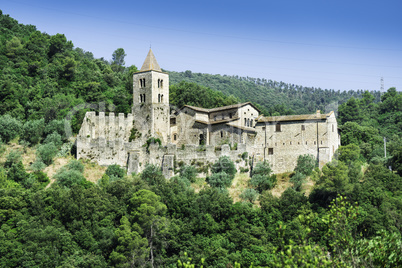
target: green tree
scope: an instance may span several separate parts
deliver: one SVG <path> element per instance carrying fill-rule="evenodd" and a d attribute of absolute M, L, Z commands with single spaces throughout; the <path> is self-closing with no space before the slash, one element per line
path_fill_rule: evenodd
<path fill-rule="evenodd" d="M 298 172 L 303 174 L 306 176 L 310 176 L 312 172 L 317 165 L 317 162 L 314 156 L 306 154 L 307 155 L 299 155 L 297 159 L 297 163 L 296 167 L 294 171 L 297 173 Z"/>
<path fill-rule="evenodd" d="M 111 180 L 116 180 L 124 178 L 126 174 L 126 170 L 125 170 L 118 165 L 116 164 L 114 164 L 107 167 L 105 174 L 108 175 Z"/>
<path fill-rule="evenodd" d="M 258 194 L 258 192 L 254 189 L 247 188 L 241 193 L 239 197 L 242 199 L 251 203 L 253 203 L 257 200 Z"/>
<path fill-rule="evenodd" d="M 0 136 L 1 140 L 7 143 L 19 135 L 22 128 L 22 123 L 18 120 L 14 118 L 9 115 L 3 115 L 5 116 L 0 116 Z"/>
<path fill-rule="evenodd" d="M 221 173 L 223 172 L 227 174 L 230 178 L 232 181 L 236 173 L 236 169 L 233 162 L 228 156 L 221 156 L 216 163 L 213 164 L 211 168 L 211 172 L 214 173 Z"/>
<path fill-rule="evenodd" d="M 147 238 L 148 242 L 150 257 L 150 261 L 151 267 L 155 266 L 157 252 L 155 252 L 156 247 L 159 243 L 162 238 L 162 234 L 166 231 L 167 226 L 167 221 L 165 215 L 167 208 L 164 204 L 160 202 L 160 197 L 151 191 L 142 189 L 135 193 L 133 195 L 129 202 L 129 209 L 133 218 L 135 222 L 138 222 L 144 233 Z"/>
<path fill-rule="evenodd" d="M 118 65 L 120 66 L 124 66 L 125 62 L 124 59 L 126 55 L 124 50 L 123 48 L 119 48 L 115 50 L 112 55 L 112 64 Z"/>
<path fill-rule="evenodd" d="M 138 225 L 134 224 L 132 227 L 127 217 L 123 216 L 120 221 L 120 226 L 115 232 L 118 242 L 117 246 L 110 255 L 110 259 L 113 265 L 117 267 L 142 267 L 145 265 L 149 252 L 147 239 L 141 237 L 142 230 Z"/>
<path fill-rule="evenodd" d="M 56 146 L 52 142 L 45 144 L 39 146 L 36 153 L 37 153 L 37 157 L 47 165 L 49 165 L 53 162 L 53 158 L 56 156 L 57 152 L 58 151 Z"/>

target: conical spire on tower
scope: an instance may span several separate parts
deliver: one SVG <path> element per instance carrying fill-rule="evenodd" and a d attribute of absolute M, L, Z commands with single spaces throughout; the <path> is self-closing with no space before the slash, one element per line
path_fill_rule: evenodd
<path fill-rule="evenodd" d="M 153 53 L 151 47 L 146 58 L 140 70 L 141 72 L 144 71 L 154 70 L 155 71 L 162 71 Z"/>

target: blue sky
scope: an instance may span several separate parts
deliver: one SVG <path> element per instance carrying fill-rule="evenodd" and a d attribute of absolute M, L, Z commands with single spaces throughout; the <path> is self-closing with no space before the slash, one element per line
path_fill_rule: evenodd
<path fill-rule="evenodd" d="M 196 72 L 245 76 L 270 79 L 300 85 L 339 90 L 380 90 L 380 77 L 384 77 L 384 88 L 394 87 L 402 91 L 402 0 L 387 0 L 377 1 L 335 0 L 229 1 L 210 0 L 198 1 L 75 1 L 54 1 L 0 0 L 0 9 L 21 23 L 37 25 L 38 30 L 51 34 L 62 33 L 78 47 L 93 52 L 95 57 L 109 59 L 116 48 L 123 47 L 126 52 L 126 66 L 135 65 L 140 68 L 151 44 L 155 55 L 161 67 L 172 71 L 182 71 L 189 70 Z"/>

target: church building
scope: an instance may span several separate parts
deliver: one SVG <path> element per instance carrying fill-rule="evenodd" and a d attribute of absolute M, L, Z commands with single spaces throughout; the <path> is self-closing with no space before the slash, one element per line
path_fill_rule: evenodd
<path fill-rule="evenodd" d="M 169 106 L 169 74 L 162 71 L 151 49 L 150 50 L 140 70 L 133 75 L 133 105 L 131 114 L 119 114 L 100 112 L 87 112 L 77 138 L 77 158 L 89 159 L 103 165 L 117 164 L 127 168 L 128 172 L 141 172 L 147 163 L 160 165 L 167 177 L 174 175 L 175 164 L 178 160 L 189 165 L 195 162 L 207 164 L 217 160 L 221 155 L 227 155 L 235 162 L 237 167 L 246 167 L 252 162 L 268 160 L 275 173 L 293 171 L 298 155 L 311 154 L 318 160 L 320 167 L 332 160 L 333 155 L 340 145 L 340 138 L 334 111 L 324 115 L 318 111 L 314 114 L 306 115 L 277 116 L 265 117 L 258 108 L 249 102 L 209 109 L 186 105 L 177 110 Z M 146 145 L 150 138 L 160 139 L 161 144 Z M 252 161 L 238 158 L 246 152 Z"/>

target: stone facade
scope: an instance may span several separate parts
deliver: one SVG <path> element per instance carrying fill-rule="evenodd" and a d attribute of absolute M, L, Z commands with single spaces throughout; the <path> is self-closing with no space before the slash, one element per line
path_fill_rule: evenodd
<path fill-rule="evenodd" d="M 276 174 L 294 170 L 298 155 L 311 154 L 319 161 L 320 167 L 331 160 L 334 153 L 340 145 L 340 138 L 334 112 L 322 115 L 319 111 L 311 115 L 264 117 L 254 105 L 248 102 L 229 106 L 207 109 L 186 105 L 180 109 L 170 112 L 169 99 L 169 77 L 167 73 L 162 72 L 151 50 L 150 50 L 140 71 L 133 75 L 133 104 L 132 113 L 127 115 L 119 114 L 116 118 L 113 113 L 103 113 L 87 112 L 77 139 L 77 158 L 86 158 L 97 162 L 101 165 L 117 164 L 126 167 L 128 172 L 141 172 L 147 163 L 161 166 L 165 176 L 171 177 L 178 164 L 194 164 L 204 173 L 211 164 L 224 155 L 229 156 L 236 164 L 237 168 L 247 168 L 252 162 L 268 160 Z M 152 144 L 147 148 L 143 146 L 150 137 L 161 139 L 161 144 Z"/>

